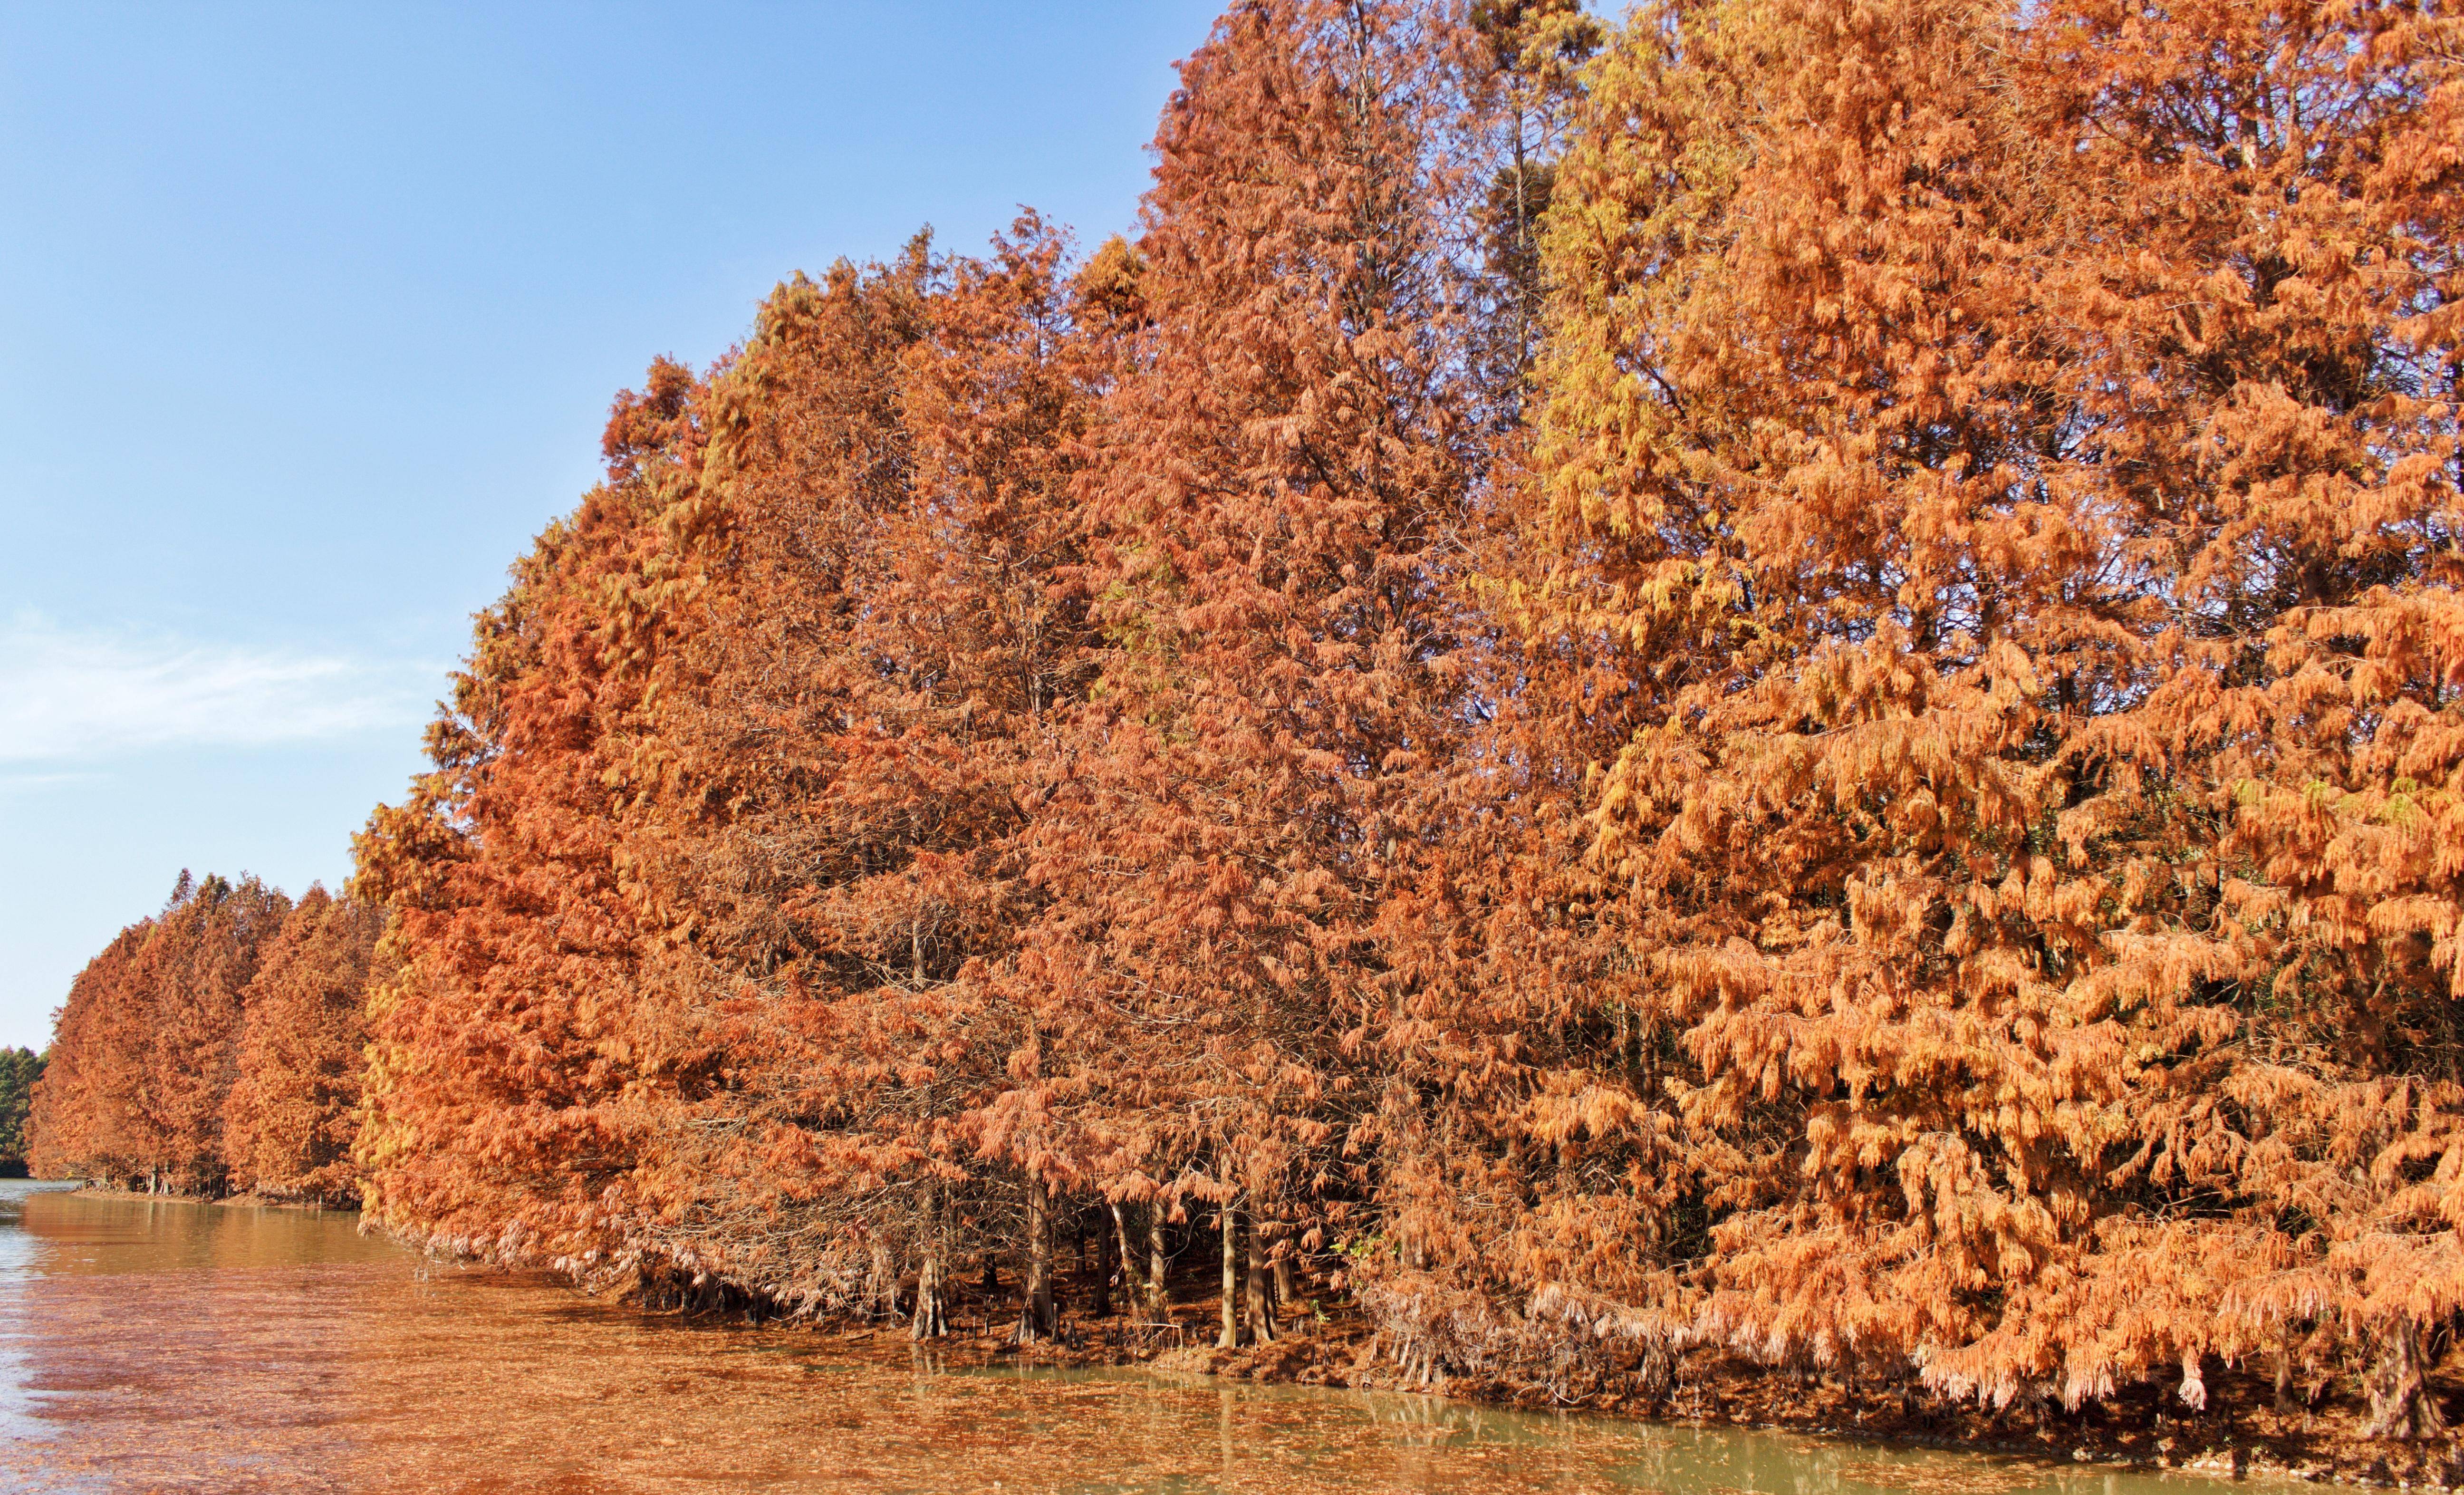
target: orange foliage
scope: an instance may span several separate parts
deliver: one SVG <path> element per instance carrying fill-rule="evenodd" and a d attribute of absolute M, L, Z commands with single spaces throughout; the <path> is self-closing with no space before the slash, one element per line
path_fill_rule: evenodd
<path fill-rule="evenodd" d="M 1542 468 L 1559 587 L 1543 611 L 1631 655 L 1645 711 L 1600 780 L 1595 848 L 1652 994 L 1645 1040 L 1684 1056 L 1647 1124 L 1681 1131 L 1696 1269 L 1656 1320 L 1763 1356 L 1922 1372 L 1946 1391 L 2078 1400 L 2169 1374 L 2196 1406 L 2208 1357 L 2276 1353 L 2297 1375 L 2327 1374 L 2340 1343 L 2375 1347 L 2381 1429 L 2417 1435 L 2436 1423 L 2414 1369 L 2420 1335 L 2463 1308 L 2464 1146 L 2456 1053 L 2458 686 L 2455 190 L 2464 126 L 2454 20 L 2398 6 L 1772 5 L 1750 0 L 1642 17 L 1595 77 L 1590 135 L 1562 171 Z"/>
<path fill-rule="evenodd" d="M 1375 931 L 1380 899 L 1416 855 L 1415 784 L 1462 737 L 1466 703 L 1444 664 L 1462 618 L 1447 586 L 1469 505 L 1476 443 L 1448 382 L 1463 351 L 1440 209 L 1457 190 L 1448 153 L 1450 26 L 1402 8 L 1280 2 L 1236 7 L 1190 63 L 1161 129 L 1140 246 L 1139 317 L 1091 439 L 1085 514 L 1102 678 L 1063 734 L 1055 788 L 1031 831 L 1037 883 L 1048 898 L 1009 993 L 1042 1036 L 1018 1088 L 989 1110 L 1010 1143 L 1052 1150 L 1055 1180 L 1088 1178 L 1111 1197 L 1200 1198 L 1256 1220 L 1262 1256 L 1321 1250 L 1359 1191 L 1346 1138 L 1373 1099 L 1357 1034 L 1387 1000 Z M 1254 1286 L 1245 1329 L 1269 1329 Z"/>
<path fill-rule="evenodd" d="M 381 912 L 366 904 L 334 898 L 313 885 L 268 945 L 247 992 L 233 1083 L 225 1102 L 223 1150 L 235 1186 L 266 1196 L 340 1202 L 354 1198 L 358 1182 L 348 1155 L 356 1131 L 366 1034 L 363 1014 L 373 952 L 383 924 Z"/>
<path fill-rule="evenodd" d="M 39 1176 L 83 1175 L 163 1192 L 220 1192 L 229 1179 L 223 1148 L 223 1106 L 236 1076 L 245 995 L 264 950 L 291 910 L 288 898 L 249 877 L 234 884 L 213 875 L 196 883 L 185 871 L 162 914 L 127 929 L 80 974 L 58 1016 L 49 1067 L 38 1085 L 30 1124 L 30 1161 Z"/>
<path fill-rule="evenodd" d="M 900 1313 L 938 1334 L 961 1264 L 1015 1265 L 1022 1337 L 1056 1332 L 1057 1234 L 1094 1225 L 1153 1315 L 1172 1249 L 1221 1248 L 1224 1339 L 1270 1334 L 1296 1272 L 1353 1293 L 1416 1373 L 1664 1380 L 1689 1351 L 1922 1382 L 1943 1396 L 2077 1403 L 2152 1384 L 2196 1407 L 2216 1364 L 2264 1356 L 2289 1397 L 2358 1372 L 2382 1435 L 2437 1431 L 2424 1366 L 2463 1311 L 2464 613 L 2455 604 L 2464 26 L 2438 6 L 1672 0 L 1611 32 L 1560 1 L 1241 0 L 1181 71 L 1138 234 L 1085 258 L 1031 213 L 975 259 L 931 249 L 779 286 L 744 346 L 702 374 L 665 360 L 610 412 L 605 482 L 540 539 L 479 629 L 413 794 L 369 822 L 351 902 L 278 895 L 212 882 L 120 937 L 73 989 L 33 1118 L 38 1163 L 199 1186 L 364 1195 L 372 1219 L 406 1236 L 660 1297 L 797 1314 Z"/>
<path fill-rule="evenodd" d="M 390 908 L 395 921 L 381 956 L 392 969 L 371 991 L 367 1117 L 358 1154 L 367 1210 L 455 1246 L 581 1254 L 600 1240 L 600 1194 L 623 1181 L 637 1160 L 662 1057 L 638 1053 L 628 1041 L 627 1009 L 643 978 L 647 912 L 624 887 L 617 819 L 627 802 L 620 766 L 648 686 L 639 663 L 660 639 L 624 633 L 603 614 L 604 598 L 625 599 L 659 542 L 649 477 L 595 492 L 570 520 L 552 527 L 517 569 L 514 592 L 481 618 L 473 656 L 455 683 L 453 714 L 429 731 L 434 770 L 417 781 L 407 803 L 379 811 L 361 841 L 359 892 Z"/>

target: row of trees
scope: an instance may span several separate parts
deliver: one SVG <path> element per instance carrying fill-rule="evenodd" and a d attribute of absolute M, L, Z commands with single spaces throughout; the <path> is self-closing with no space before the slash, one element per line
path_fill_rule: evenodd
<path fill-rule="evenodd" d="M 633 1287 L 810 1314 L 899 1311 L 933 1335 L 961 1271 L 1014 1261 L 1023 1335 L 1053 1332 L 1057 1231 L 1095 1226 L 1131 1296 L 1168 1312 L 1165 1259 L 1203 1224 L 1221 1256 L 1222 1339 L 1269 1335 L 1300 1272 L 1351 1290 L 1407 1365 L 1535 1381 L 1641 1374 L 1702 1348 L 1990 1398 L 2097 1399 L 2151 1381 L 2196 1406 L 2217 1363 L 2262 1358 L 2289 1401 L 2360 1376 L 2387 1435 L 2435 1430 L 2426 1368 L 2464 1301 L 2464 610 L 2456 605 L 2464 25 L 2441 5 L 1703 0 L 1644 7 L 1612 33 L 1560 0 L 1240 0 L 1181 71 L 1138 232 L 1086 256 L 1031 215 L 977 258 L 909 253 L 780 286 L 743 347 L 702 374 L 664 361 L 609 420 L 606 478 L 518 564 L 429 738 L 434 770 L 368 824 L 355 890 L 392 921 L 372 996 L 357 1158 L 372 1218 L 415 1239 Z M 59 1060 L 52 1126 L 97 1111 Z"/>
<path fill-rule="evenodd" d="M 356 1126 L 365 1044 L 364 1006 L 383 912 L 314 887 L 297 903 L 254 879 L 194 878 L 184 871 L 162 913 L 128 927 L 79 974 L 60 1013 L 28 1122 L 31 1163 L 39 1176 L 78 1176 L 150 1193 L 219 1194 L 246 1190 L 275 1198 L 342 1203 L 358 1197 L 349 1150 Z"/>

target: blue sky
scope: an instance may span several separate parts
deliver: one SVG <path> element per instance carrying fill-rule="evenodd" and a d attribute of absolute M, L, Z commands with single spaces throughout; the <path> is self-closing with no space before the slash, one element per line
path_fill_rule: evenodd
<path fill-rule="evenodd" d="M 1029 203 L 1095 239 L 1132 223 L 1155 119 L 1216 2 L 617 6 L 0 4 L 0 1044 L 41 1044 L 75 970 L 121 926 L 158 908 L 180 869 L 255 872 L 293 891 L 346 875 L 349 834 L 418 767 L 418 733 L 468 630 L 528 538 L 591 483 L 607 401 L 662 352 L 705 364 L 744 334 L 760 296 L 792 271 L 889 253 L 928 222 L 948 248 L 973 248 Z"/>

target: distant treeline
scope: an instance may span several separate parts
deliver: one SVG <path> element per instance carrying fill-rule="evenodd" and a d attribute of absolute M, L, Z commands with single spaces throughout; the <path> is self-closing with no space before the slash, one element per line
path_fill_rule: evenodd
<path fill-rule="evenodd" d="M 28 1166 L 27 1131 L 34 1086 L 45 1070 L 45 1057 L 23 1047 L 0 1048 L 0 1176 L 25 1176 Z"/>
<path fill-rule="evenodd" d="M 373 1219 L 411 1239 L 632 1289 L 814 1316 L 897 1311 L 933 1335 L 959 1274 L 1014 1261 L 1022 1335 L 1052 1334 L 1055 1230 L 1097 1225 L 1151 1313 L 1167 1312 L 1160 1248 L 1204 1227 L 1222 1256 L 1224 1340 L 1275 1333 L 1279 1293 L 1346 1291 L 1412 1371 L 1575 1392 L 1614 1375 L 1655 1388 L 1698 1350 L 1961 1396 L 2078 1404 L 2151 1384 L 2195 1407 L 2220 1365 L 2259 1361 L 2287 1401 L 2366 1389 L 2380 1434 L 2425 1437 L 2442 1418 L 2426 1378 L 2464 1307 L 2464 606 L 2458 606 L 2464 25 L 2439 6 L 1758 0 L 1647 4 L 1612 33 L 1567 0 L 1242 0 L 1181 70 L 1137 233 L 1086 254 L 1032 215 L 972 258 L 933 247 L 779 286 L 741 348 L 702 372 L 661 361 L 606 427 L 606 477 L 518 563 L 428 739 L 433 768 L 361 838 L 353 903 L 203 884 L 99 956 L 70 997 L 36 1114 L 39 1159 L 179 1187 L 360 1191 Z"/>
<path fill-rule="evenodd" d="M 381 911 L 312 889 L 297 904 L 253 879 L 193 878 L 184 871 L 162 913 L 127 928 L 78 975 L 57 1018 L 51 1065 L 33 1092 L 32 1162 L 39 1176 L 77 1176 L 143 1191 L 213 1195 L 235 1191 L 340 1204 L 357 1198 L 349 1154 L 358 1120 L 366 1042 L 364 1010 Z"/>

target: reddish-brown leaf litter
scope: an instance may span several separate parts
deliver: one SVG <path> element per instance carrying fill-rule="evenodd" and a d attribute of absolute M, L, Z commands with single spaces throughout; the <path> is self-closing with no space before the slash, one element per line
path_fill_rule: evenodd
<path fill-rule="evenodd" d="M 2464 1377 L 2464 608 L 2457 605 L 2464 19 L 2452 0 L 1652 0 L 1613 25 L 1567 0 L 1239 0 L 1179 71 L 1137 230 L 1088 252 L 1033 213 L 973 256 L 932 243 L 780 284 L 740 347 L 704 370 L 662 361 L 611 411 L 605 477 L 517 562 L 428 737 L 431 771 L 367 823 L 345 896 L 194 880 L 98 956 L 70 992 L 31 1126 L 37 1168 L 157 1192 L 361 1200 L 371 1227 L 451 1259 L 542 1271 L 647 1308 L 903 1330 L 926 1346 L 994 1321 L 1023 1353 L 1144 1355 L 1194 1342 L 1287 1369 L 1513 1400 L 1961 1428 L 2155 1458 L 2240 1455 L 2443 1482 Z"/>

